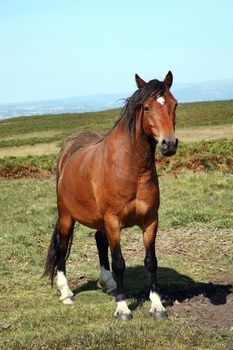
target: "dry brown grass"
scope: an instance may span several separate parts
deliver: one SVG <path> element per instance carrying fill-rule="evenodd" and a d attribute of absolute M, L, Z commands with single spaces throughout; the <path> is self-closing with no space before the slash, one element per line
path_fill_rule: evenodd
<path fill-rule="evenodd" d="M 58 147 L 56 142 L 52 142 L 52 143 L 39 144 L 31 145 L 27 145 L 16 147 L 10 147 L 0 148 L 0 158 L 12 156 L 23 156 L 34 155 L 50 154 L 54 154 L 59 152 L 60 147 Z"/>
<path fill-rule="evenodd" d="M 203 127 L 203 126 L 188 128 L 182 128 L 177 130 L 176 134 L 180 141 L 185 142 L 183 143 L 206 140 L 205 141 L 218 139 L 225 138 L 233 138 L 233 124 L 228 125 L 214 126 Z M 55 141 L 48 143 L 44 143 L 32 145 L 26 145 L 14 147 L 0 147 L 0 158 L 12 156 L 22 156 L 33 155 L 31 156 L 46 154 L 54 154 L 58 153 L 60 148 Z M 17 139 L 27 139 L 32 138 L 53 136 L 60 133 L 57 131 L 49 131 L 44 131 L 42 132 L 35 132 L 19 135 L 18 134 Z M 15 139 L 15 136 L 4 137 L 4 140 L 8 140 Z"/>
<path fill-rule="evenodd" d="M 61 133 L 60 131 L 53 130 L 49 130 L 47 131 L 33 132 L 21 134 L 14 135 L 8 136 L 3 136 L 2 135 L 1 140 L 8 141 L 17 139 L 20 140 L 35 138 L 50 137 L 57 135 Z"/>
<path fill-rule="evenodd" d="M 209 126 L 207 127 L 203 126 L 188 128 L 177 129 L 176 134 L 178 138 L 182 141 L 186 143 L 189 142 L 214 140 L 224 138 L 233 138 L 233 124 L 228 124 L 230 125 L 213 126 Z"/>

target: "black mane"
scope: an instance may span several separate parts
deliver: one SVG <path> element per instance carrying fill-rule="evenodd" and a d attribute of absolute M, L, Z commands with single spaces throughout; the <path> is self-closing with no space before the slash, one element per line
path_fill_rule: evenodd
<path fill-rule="evenodd" d="M 165 91 L 165 86 L 164 82 L 162 82 L 156 79 L 149 81 L 149 83 L 143 88 L 136 90 L 132 96 L 126 99 L 125 105 L 122 110 L 121 114 L 118 120 L 116 121 L 115 126 L 119 125 L 121 122 L 125 122 L 125 124 L 129 132 L 133 134 L 135 132 L 136 118 L 136 111 L 140 109 L 142 105 L 148 97 L 153 96 L 158 97 L 163 95 Z"/>

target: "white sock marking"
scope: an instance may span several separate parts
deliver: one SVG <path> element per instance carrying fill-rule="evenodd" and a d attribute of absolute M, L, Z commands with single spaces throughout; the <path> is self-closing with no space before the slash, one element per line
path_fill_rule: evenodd
<path fill-rule="evenodd" d="M 67 279 L 63 271 L 57 271 L 57 286 L 61 293 L 61 295 L 59 299 L 61 301 L 67 298 L 72 298 L 73 296 L 73 294 L 68 285 Z"/>
<path fill-rule="evenodd" d="M 152 292 L 151 290 L 149 297 L 152 303 L 150 311 L 152 314 L 155 310 L 158 311 L 165 311 L 165 309 L 162 304 L 161 301 L 160 297 L 159 296 L 156 292 Z"/>
<path fill-rule="evenodd" d="M 117 307 L 116 311 L 114 315 L 117 316 L 117 314 L 131 315 L 131 312 L 128 307 L 125 301 L 120 301 L 118 302 L 117 303 Z"/>
<path fill-rule="evenodd" d="M 113 278 L 111 271 L 105 269 L 104 266 L 100 266 L 100 280 L 99 282 L 101 287 L 107 291 L 109 293 L 115 290 L 116 290 L 116 283 L 114 279 Z"/>

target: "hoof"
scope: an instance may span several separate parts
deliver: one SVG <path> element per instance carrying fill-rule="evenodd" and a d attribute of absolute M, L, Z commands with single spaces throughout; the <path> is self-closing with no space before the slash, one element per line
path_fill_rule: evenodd
<path fill-rule="evenodd" d="M 97 284 L 100 289 L 102 289 L 102 291 L 110 295 L 113 295 L 113 297 L 116 293 L 116 287 L 114 286 L 108 287 L 106 284 L 106 283 L 101 280 L 99 280 Z"/>
<path fill-rule="evenodd" d="M 105 293 L 107 293 L 107 294 L 112 296 L 116 296 L 116 291 L 117 293 L 116 289 L 108 289 L 110 290 L 106 290 Z"/>
<path fill-rule="evenodd" d="M 119 313 L 119 312 L 115 314 L 115 318 L 118 320 L 123 321 L 127 321 L 132 319 L 132 314 L 130 313 Z"/>
<path fill-rule="evenodd" d="M 59 301 L 62 302 L 60 303 L 67 305 L 71 305 L 75 303 L 75 300 L 73 296 L 71 297 L 67 297 Z"/>
<path fill-rule="evenodd" d="M 155 320 L 167 320 L 168 318 L 166 311 L 156 311 L 156 310 L 152 312 L 152 315 Z"/>

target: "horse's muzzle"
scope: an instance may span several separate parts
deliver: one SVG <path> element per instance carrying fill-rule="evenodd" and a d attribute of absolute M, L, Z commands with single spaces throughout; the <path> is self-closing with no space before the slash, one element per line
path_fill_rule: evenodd
<path fill-rule="evenodd" d="M 175 154 L 178 147 L 178 140 L 177 138 L 173 139 L 165 138 L 161 141 L 160 146 L 161 153 L 165 156 L 171 156 Z"/>

